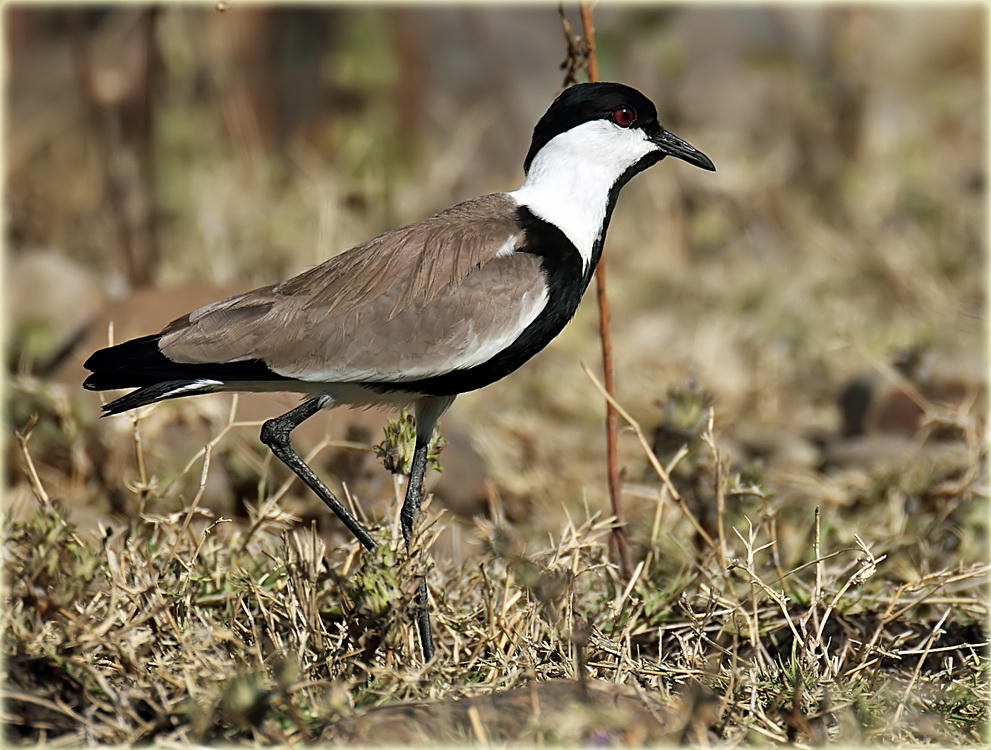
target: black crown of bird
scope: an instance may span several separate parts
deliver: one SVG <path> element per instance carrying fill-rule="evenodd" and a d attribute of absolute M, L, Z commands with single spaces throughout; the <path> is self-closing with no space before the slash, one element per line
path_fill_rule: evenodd
<path fill-rule="evenodd" d="M 634 175 L 670 156 L 714 172 L 710 158 L 660 125 L 654 104 L 638 90 L 619 83 L 583 83 L 565 89 L 537 122 L 524 163 L 525 180 L 517 190 L 469 199 L 418 222 L 383 233 L 288 280 L 208 304 L 166 325 L 161 331 L 97 351 L 84 364 L 92 372 L 83 385 L 90 390 L 137 389 L 103 406 L 105 417 L 164 400 L 222 391 L 288 391 L 304 394 L 301 405 L 264 423 L 260 438 L 339 518 L 368 550 L 376 545 L 370 535 L 291 447 L 291 430 L 320 410 L 340 405 L 411 407 L 417 424 L 413 463 L 400 519 L 407 549 L 421 501 L 428 443 L 437 421 L 459 393 L 481 388 L 513 372 L 553 339 L 574 314 L 601 255 L 607 227 L 620 190 Z M 414 604 L 422 651 L 428 661 L 433 653 L 424 582 Z"/>

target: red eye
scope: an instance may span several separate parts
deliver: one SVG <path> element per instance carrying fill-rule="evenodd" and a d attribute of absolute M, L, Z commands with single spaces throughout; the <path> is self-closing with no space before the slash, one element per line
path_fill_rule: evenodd
<path fill-rule="evenodd" d="M 614 123 L 625 128 L 630 127 L 636 119 L 636 113 L 633 109 L 625 107 L 621 107 L 612 112 L 611 118 Z"/>

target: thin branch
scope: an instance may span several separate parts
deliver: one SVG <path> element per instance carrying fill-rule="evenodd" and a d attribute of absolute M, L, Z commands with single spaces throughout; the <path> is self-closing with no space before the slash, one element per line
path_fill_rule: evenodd
<path fill-rule="evenodd" d="M 581 18 L 585 45 L 586 61 L 586 71 L 590 82 L 596 82 L 599 80 L 595 38 L 595 29 L 590 8 L 587 2 L 579 2 L 579 7 Z"/>
<path fill-rule="evenodd" d="M 625 517 L 622 506 L 621 481 L 618 463 L 618 444 L 617 413 L 611 400 L 606 399 L 606 449 L 607 477 L 611 507 L 616 523 L 611 535 L 617 551 L 620 573 L 626 581 L 630 580 L 632 567 L 628 540 L 625 529 Z M 582 41 L 576 44 L 562 6 L 558 7 L 567 44 L 567 57 L 562 66 L 567 70 L 566 83 L 575 80 L 575 71 L 584 66 L 589 82 L 598 82 L 598 64 L 596 52 L 595 33 L 591 10 L 586 2 L 580 2 L 579 7 L 582 25 Z M 613 398 L 615 393 L 615 377 L 610 330 L 610 313 L 607 294 L 607 269 L 604 256 L 599 262 L 595 272 L 603 371 L 604 390 Z"/>

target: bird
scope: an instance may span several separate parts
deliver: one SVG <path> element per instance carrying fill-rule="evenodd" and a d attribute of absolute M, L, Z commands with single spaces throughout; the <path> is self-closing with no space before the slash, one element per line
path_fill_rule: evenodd
<path fill-rule="evenodd" d="M 202 306 L 153 333 L 96 351 L 86 360 L 86 390 L 135 389 L 101 407 L 107 417 L 160 401 L 222 391 L 302 393 L 302 404 L 263 423 L 259 440 L 312 490 L 369 551 L 377 544 L 363 526 L 294 450 L 289 436 L 295 427 L 319 412 L 339 405 L 411 408 L 416 420 L 414 452 L 399 521 L 408 552 L 420 507 L 429 442 L 437 422 L 459 394 L 482 388 L 512 373 L 554 339 L 573 316 L 599 262 L 618 192 L 636 175 L 670 156 L 711 172 L 716 170 L 708 156 L 660 125 L 654 102 L 635 88 L 616 82 L 574 83 L 560 92 L 537 122 L 523 164 L 524 180 L 518 189 L 465 200 L 420 221 L 378 235 L 289 279 Z M 421 582 L 411 606 L 425 663 L 434 655 L 425 581 Z"/>

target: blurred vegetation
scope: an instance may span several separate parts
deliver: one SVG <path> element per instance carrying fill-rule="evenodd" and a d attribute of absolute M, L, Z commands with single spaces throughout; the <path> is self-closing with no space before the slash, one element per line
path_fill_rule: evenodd
<path fill-rule="evenodd" d="M 373 557 L 347 541 L 313 497 L 277 469 L 256 440 L 259 422 L 278 408 L 267 396 L 204 397 L 98 423 L 96 397 L 80 391 L 81 360 L 108 337 L 148 333 L 200 303 L 293 274 L 377 233 L 473 195 L 517 187 L 532 125 L 560 86 L 563 46 L 556 7 L 171 7 L 5 7 L 8 65 L 6 160 L 7 447 L 4 642 L 8 742 L 427 741 L 445 739 L 587 742 L 979 742 L 987 723 L 985 271 L 985 9 L 977 7 L 595 7 L 602 77 L 637 85 L 657 102 L 662 122 L 714 158 L 715 175 L 667 161 L 623 190 L 607 243 L 619 401 L 634 421 L 620 439 L 628 528 L 639 573 L 628 587 L 609 563 L 600 396 L 578 364 L 598 362 L 594 305 L 584 306 L 563 335 L 517 374 L 458 401 L 445 421 L 444 477 L 420 533 L 434 561 L 401 555 L 395 518 L 402 489 L 374 456 L 401 470 L 409 426 L 336 412 L 318 434 L 298 437 L 318 469 L 386 540 Z M 440 660 L 421 669 L 407 612 L 411 575 L 426 573 L 434 602 Z M 617 702 L 612 719 L 590 708 Z"/>

